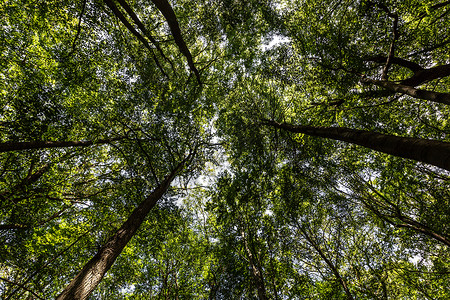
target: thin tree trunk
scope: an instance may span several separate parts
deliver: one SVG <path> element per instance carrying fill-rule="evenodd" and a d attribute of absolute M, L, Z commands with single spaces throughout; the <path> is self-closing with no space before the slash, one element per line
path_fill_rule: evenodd
<path fill-rule="evenodd" d="M 446 235 L 438 233 L 434 230 L 426 225 L 411 218 L 407 216 L 403 215 L 399 207 L 384 196 L 373 187 L 368 184 L 364 185 L 370 190 L 374 192 L 378 197 L 382 199 L 381 201 L 377 201 L 376 197 L 366 192 L 363 187 L 360 189 L 359 196 L 357 196 L 367 208 L 376 214 L 376 215 L 390 224 L 402 228 L 407 228 L 426 235 L 450 247 L 450 241 Z M 392 214 L 388 214 L 381 212 L 378 208 L 378 206 L 383 206 L 388 209 L 392 210 Z M 364 195 L 370 199 L 366 199 L 362 196 Z M 402 222 L 397 222 L 396 220 L 400 220 Z"/>
<path fill-rule="evenodd" d="M 256 288 L 257 286 L 257 291 L 259 300 L 264 300 L 268 299 L 266 293 L 263 276 L 261 271 L 257 264 L 256 263 L 252 253 L 249 247 L 248 242 L 243 229 L 241 229 L 241 235 L 243 239 L 245 250 L 246 250 L 249 263 L 252 270 L 252 276 L 255 282 Z"/>
<path fill-rule="evenodd" d="M 180 50 L 180 51 L 186 58 L 188 62 L 189 67 L 194 73 L 197 79 L 197 80 L 201 85 L 200 75 L 197 69 L 194 64 L 192 56 L 182 36 L 182 35 L 177 18 L 173 9 L 169 2 L 166 0 L 151 0 L 154 4 L 163 15 L 166 20 L 174 38 L 175 42 Z"/>
<path fill-rule="evenodd" d="M 145 36 L 147 36 L 150 41 L 156 48 L 163 58 L 167 60 L 172 66 L 172 70 L 174 68 L 171 62 L 165 55 L 161 48 L 155 39 L 151 36 L 147 30 L 144 25 L 125 0 L 118 0 L 119 3 L 125 10 L 133 20 L 135 23 Z"/>
<path fill-rule="evenodd" d="M 398 84 L 388 81 L 382 81 L 369 79 L 365 79 L 362 81 L 366 82 L 371 83 L 384 88 L 390 90 L 394 92 L 405 94 L 417 99 L 421 99 L 443 104 L 450 105 L 450 93 L 443 93 L 417 89 L 412 86 L 402 84 Z"/>
<path fill-rule="evenodd" d="M 105 139 L 94 141 L 42 141 L 20 142 L 6 142 L 0 143 L 0 152 L 5 152 L 25 150 L 38 149 L 60 148 L 75 147 L 83 147 L 90 146 L 96 144 L 104 144 L 123 139 L 123 137 L 116 137 L 118 138 Z"/>
<path fill-rule="evenodd" d="M 113 264 L 124 248 L 133 236 L 140 226 L 149 212 L 168 189 L 172 181 L 184 165 L 185 159 L 175 168 L 145 200 L 137 207 L 133 211 L 129 217 L 117 231 L 96 254 L 91 260 L 89 260 L 80 272 L 69 284 L 64 290 L 56 299 L 59 300 L 73 300 L 86 299 L 100 282 L 105 274 Z"/>
<path fill-rule="evenodd" d="M 450 247 L 450 240 L 444 236 L 437 233 L 432 230 L 431 230 L 426 226 L 425 225 L 414 220 L 412 220 L 403 216 L 399 216 L 398 218 L 404 222 L 406 223 L 396 223 L 393 225 L 400 227 L 407 228 L 420 232 L 433 238 L 439 241 L 449 247 Z"/>
<path fill-rule="evenodd" d="M 323 252 L 322 250 L 312 238 L 299 226 L 299 229 L 306 239 L 312 246 L 317 252 L 320 256 L 325 262 L 331 270 L 343 288 L 349 300 L 353 300 L 354 299 L 345 281 L 340 274 L 337 268 L 326 256 Z"/>
<path fill-rule="evenodd" d="M 117 7 L 112 0 L 104 0 L 105 4 L 111 9 L 114 14 L 130 32 L 138 38 L 142 43 L 150 52 L 155 63 L 160 70 L 164 75 L 164 76 L 168 77 L 155 54 L 145 38 L 138 32 L 135 29 L 128 21 L 127 19 L 121 12 Z"/>
<path fill-rule="evenodd" d="M 280 123 L 269 120 L 264 120 L 264 124 L 288 131 L 298 133 L 302 133 L 307 135 L 333 139 L 360 145 L 367 148 L 404 158 L 411 159 L 437 166 L 450 171 L 450 143 L 433 140 L 409 137 L 402 137 L 374 132 L 353 129 L 342 127 L 319 127 L 295 125 L 284 123 Z"/>

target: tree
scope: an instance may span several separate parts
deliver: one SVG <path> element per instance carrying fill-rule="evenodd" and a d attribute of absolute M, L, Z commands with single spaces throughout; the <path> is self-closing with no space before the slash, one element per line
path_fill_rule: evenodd
<path fill-rule="evenodd" d="M 202 1 L 69 0 L 33 1 L 11 0 L 0 4 L 0 230 L 0 293 L 4 299 L 107 299 L 111 298 L 214 299 L 254 298 L 265 299 L 449 299 L 449 293 L 441 287 L 450 285 L 449 244 L 449 88 L 449 2 L 444 0 L 322 1 L 238 1 L 220 0 Z"/>

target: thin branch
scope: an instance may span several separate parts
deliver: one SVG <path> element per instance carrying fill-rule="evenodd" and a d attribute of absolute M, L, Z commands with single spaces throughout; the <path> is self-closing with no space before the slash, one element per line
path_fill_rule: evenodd
<path fill-rule="evenodd" d="M 2 280 L 11 284 L 16 285 L 23 289 L 24 290 L 30 293 L 39 299 L 43 299 L 41 300 L 45 299 L 41 297 L 31 290 L 26 287 L 22 284 L 14 282 L 2 277 L 0 277 L 0 280 Z M 9 299 L 9 298 L 10 297 L 6 298 Z"/>
<path fill-rule="evenodd" d="M 58 253 L 50 260 L 43 265 L 37 270 L 30 275 L 21 285 L 17 284 L 21 287 L 28 283 L 28 282 L 42 270 L 52 263 L 53 262 L 59 257 L 67 251 L 74 245 L 79 241 L 80 241 L 82 237 L 91 232 L 92 231 L 87 231 L 81 235 L 73 242 L 67 247 Z M 4 300 L 9 300 L 18 290 L 19 289 L 15 289 L 8 297 Z"/>
<path fill-rule="evenodd" d="M 95 141 L 96 140 L 80 141 L 41 141 L 19 142 L 6 142 L 0 143 L 0 152 L 5 152 L 26 150 L 37 149 L 63 148 L 74 147 L 85 147 L 93 145 L 105 144 L 109 143 L 123 139 L 123 137 L 115 137 L 117 138 L 102 139 Z"/>
<path fill-rule="evenodd" d="M 388 105 L 398 100 L 402 95 L 395 97 L 391 99 L 391 100 L 376 104 L 370 105 L 366 105 L 350 107 L 342 110 L 347 111 L 355 109 L 371 108 L 381 106 Z"/>
<path fill-rule="evenodd" d="M 429 11 L 434 10 L 448 5 L 450 4 L 450 1 L 448 0 L 441 3 L 436 4 L 430 7 L 430 9 L 428 9 L 428 11 L 424 12 L 423 12 L 418 16 L 419 20 L 423 19 L 425 17 L 429 14 Z"/>
<path fill-rule="evenodd" d="M 412 57 L 421 54 L 427 53 L 442 47 L 450 43 L 450 39 L 448 39 L 438 44 L 436 44 L 432 46 L 430 46 L 419 51 L 408 54 L 407 57 Z"/>
<path fill-rule="evenodd" d="M 111 9 L 114 14 L 130 32 L 138 38 L 150 52 L 157 66 L 164 75 L 168 78 L 169 78 L 160 64 L 155 54 L 145 38 L 139 33 L 135 30 L 133 26 L 130 24 L 126 18 L 120 11 L 114 3 L 110 0 L 104 0 L 107 6 Z"/>
<path fill-rule="evenodd" d="M 384 80 L 388 80 L 388 76 L 387 74 L 390 67 L 392 63 L 392 61 L 394 57 L 395 48 L 395 44 L 399 37 L 398 28 L 398 15 L 395 13 L 388 13 L 389 16 L 394 19 L 393 22 L 393 36 L 392 41 L 390 47 L 389 54 L 387 58 L 386 63 L 383 69 L 381 79 Z"/>
<path fill-rule="evenodd" d="M 81 27 L 82 17 L 85 11 L 87 0 L 84 0 L 83 2 L 82 9 L 79 16 L 77 32 L 73 41 L 72 45 L 72 49 L 66 56 L 66 58 L 72 56 L 76 49 L 76 42 L 78 39 L 81 32 Z"/>
<path fill-rule="evenodd" d="M 395 64 L 409 69 L 415 73 L 418 71 L 423 70 L 424 68 L 418 64 L 414 62 L 404 59 L 396 57 L 392 56 L 394 57 L 391 57 L 391 64 Z M 388 57 L 381 55 L 376 55 L 378 56 L 373 56 L 364 58 L 365 61 L 369 61 L 381 63 L 386 63 L 388 58 Z"/>
<path fill-rule="evenodd" d="M 152 1 L 165 18 L 174 38 L 175 42 L 179 48 L 181 53 L 185 56 L 188 62 L 189 67 L 194 73 L 196 77 L 199 84 L 201 84 L 201 81 L 199 72 L 195 66 L 193 60 L 192 56 L 182 36 L 182 35 L 177 18 L 173 9 L 169 2 L 166 0 L 152 0 Z"/>
<path fill-rule="evenodd" d="M 169 62 L 173 70 L 175 70 L 173 64 L 170 60 L 164 53 L 160 47 L 157 41 L 150 35 L 148 31 L 138 17 L 127 3 L 125 0 L 118 0 L 119 4 L 121 5 L 133 20 L 135 23 L 145 36 L 147 36 L 150 41 L 156 48 L 163 58 Z"/>

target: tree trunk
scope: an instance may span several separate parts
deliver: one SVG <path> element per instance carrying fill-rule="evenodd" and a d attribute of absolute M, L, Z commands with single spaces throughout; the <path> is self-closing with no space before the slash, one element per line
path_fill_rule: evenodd
<path fill-rule="evenodd" d="M 165 18 L 170 29 L 173 37 L 180 51 L 186 58 L 188 62 L 189 67 L 194 73 L 196 77 L 199 84 L 201 84 L 200 76 L 199 72 L 195 66 L 193 60 L 192 56 L 182 36 L 182 35 L 177 18 L 173 9 L 169 2 L 166 0 L 151 0 Z"/>
<path fill-rule="evenodd" d="M 96 144 L 104 144 L 123 139 L 122 137 L 107 139 L 93 141 L 42 141 L 20 142 L 6 142 L 0 143 L 0 152 L 5 152 L 25 150 L 38 149 L 60 148 L 75 147 L 83 147 L 90 146 Z"/>
<path fill-rule="evenodd" d="M 412 159 L 418 161 L 430 164 L 450 171 L 450 143 L 433 140 L 409 137 L 402 137 L 374 132 L 347 128 L 343 127 L 319 127 L 294 125 L 267 120 L 262 123 L 268 125 L 288 131 L 298 133 L 302 133 L 307 135 L 333 139 L 360 145 L 367 148 L 404 158 Z"/>
<path fill-rule="evenodd" d="M 141 41 L 144 46 L 148 49 L 155 63 L 160 70 L 163 74 L 164 76 L 168 77 L 168 76 L 164 70 L 155 54 L 145 38 L 129 23 L 127 19 L 118 8 L 112 0 L 104 0 L 105 4 L 109 7 L 114 14 L 129 31 Z M 154 39 L 151 39 L 151 40 L 153 44 Z M 157 47 L 155 48 L 159 48 L 159 46 L 155 46 Z M 156 41 L 155 40 L 155 45 L 156 45 Z"/>
<path fill-rule="evenodd" d="M 299 229 L 303 235 L 306 239 L 317 252 L 320 256 L 325 262 L 331 270 L 343 288 L 349 300 L 353 300 L 354 299 L 345 281 L 340 274 L 337 268 L 327 257 L 323 252 L 322 250 L 314 240 L 308 235 L 304 229 L 299 226 Z"/>
<path fill-rule="evenodd" d="M 184 161 L 179 164 L 141 204 L 135 208 L 129 217 L 121 227 L 83 268 L 79 273 L 56 299 L 59 300 L 73 300 L 86 299 L 100 282 L 105 274 L 113 264 L 116 259 L 133 236 L 142 223 L 149 212 L 168 189 L 172 181 L 184 165 Z"/>
<path fill-rule="evenodd" d="M 241 229 L 241 236 L 243 240 L 245 249 L 247 254 L 248 260 L 250 264 L 252 276 L 254 280 L 257 289 L 258 299 L 261 300 L 267 300 L 266 289 L 265 290 L 264 279 L 262 273 L 256 262 L 252 252 L 250 248 L 249 247 L 248 242 L 243 229 Z"/>

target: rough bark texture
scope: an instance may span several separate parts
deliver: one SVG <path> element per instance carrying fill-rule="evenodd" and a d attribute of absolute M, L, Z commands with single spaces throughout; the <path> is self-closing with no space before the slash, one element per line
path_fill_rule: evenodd
<path fill-rule="evenodd" d="M 37 149 L 61 148 L 74 147 L 83 147 L 90 146 L 96 144 L 104 144 L 108 143 L 122 139 L 123 138 L 112 138 L 108 139 L 93 141 L 42 141 L 20 142 L 6 142 L 0 143 L 0 152 L 4 152 L 24 150 Z"/>
<path fill-rule="evenodd" d="M 121 227 L 83 268 L 79 273 L 56 299 L 59 300 L 73 300 L 86 299 L 100 282 L 105 274 L 110 268 L 142 223 L 149 212 L 168 189 L 172 181 L 183 166 L 185 162 L 182 162 L 160 184 L 138 207 L 134 209 L 130 216 Z"/>
<path fill-rule="evenodd" d="M 273 121 L 265 121 L 264 124 L 292 132 L 298 133 L 302 133 L 307 135 L 321 137 L 353 143 L 367 148 L 404 158 L 407 158 L 437 166 L 450 171 L 450 143 L 433 140 L 429 140 L 425 139 L 408 137 L 402 137 L 368 131 L 359 130 L 341 127 L 318 127 L 295 125 L 284 123 L 280 123 Z"/>

